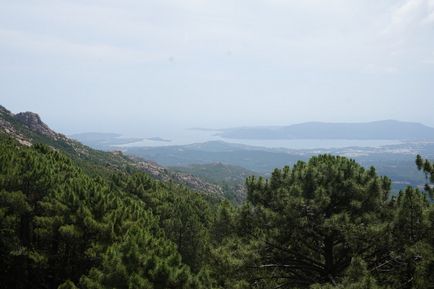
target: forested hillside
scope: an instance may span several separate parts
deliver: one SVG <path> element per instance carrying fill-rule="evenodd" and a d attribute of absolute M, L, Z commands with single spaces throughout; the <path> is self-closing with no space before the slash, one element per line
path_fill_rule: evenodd
<path fill-rule="evenodd" d="M 185 173 L 200 177 L 200 178 L 217 185 L 222 188 L 223 191 L 226 198 L 238 204 L 244 202 L 246 198 L 246 194 L 245 181 L 247 177 L 255 175 L 257 176 L 257 173 L 238 166 L 227 165 L 220 163 L 213 163 L 209 164 L 193 164 L 188 166 L 170 167 L 172 171 Z"/>
<path fill-rule="evenodd" d="M 162 184 L 143 174 L 115 174 L 106 179 L 89 177 L 68 158 L 44 145 L 36 145 L 31 148 L 24 147 L 9 139 L 2 139 L 0 147 L 1 171 L 0 175 L 1 253 L 1 287 L 6 288 L 55 288 L 64 283 L 70 287 L 72 283 L 87 288 L 146 288 L 153 284 L 155 288 L 188 288 L 207 287 L 206 266 L 204 259 L 208 236 L 205 229 L 210 223 L 209 207 L 203 197 L 176 186 Z"/>
<path fill-rule="evenodd" d="M 300 161 L 293 166 L 274 170 L 269 179 L 252 176 L 246 178 L 246 201 L 236 206 L 227 200 L 195 191 L 171 180 L 158 180 L 141 170 L 134 161 L 123 156 L 91 150 L 77 142 L 73 142 L 41 125 L 34 127 L 16 121 L 12 114 L 1 117 L 3 132 L 0 137 L 0 288 L 225 288 L 262 288 L 266 289 L 287 288 L 337 289 L 342 288 L 434 288 L 434 207 L 432 203 L 433 187 L 427 184 L 423 192 L 409 186 L 393 198 L 390 194 L 390 178 L 379 176 L 374 168 L 366 169 L 351 159 L 329 155 L 314 156 L 306 162 Z M 426 176 L 427 182 L 434 181 L 434 164 L 418 156 L 414 165 Z"/>
<path fill-rule="evenodd" d="M 408 188 L 395 199 L 388 199 L 390 180 L 377 176 L 374 169 L 366 170 L 353 161 L 340 157 L 325 155 L 274 172 L 269 180 L 251 177 L 247 180 L 248 200 L 242 207 L 233 207 L 227 201 L 215 206 L 199 195 L 181 187 L 159 182 L 142 173 L 114 173 L 108 178 L 88 176 L 66 156 L 44 145 L 22 146 L 14 140 L 3 137 L 0 143 L 0 231 L 1 288 L 302 288 L 419 288 L 433 288 L 434 280 L 434 210 L 424 195 L 416 189 Z M 433 165 L 420 159 L 417 164 L 429 174 Z"/>
<path fill-rule="evenodd" d="M 222 197 L 224 192 L 220 187 L 206 182 L 194 176 L 187 174 L 170 172 L 165 168 L 154 162 L 148 161 L 138 158 L 126 156 L 120 151 L 107 152 L 91 148 L 52 130 L 42 121 L 38 114 L 30 112 L 26 112 L 14 114 L 0 105 L 0 133 L 13 138 L 23 145 L 28 146 L 35 143 L 41 143 L 49 146 L 64 153 L 88 175 L 106 177 L 111 175 L 114 171 L 121 172 L 145 172 L 157 179 L 167 182 L 172 182 L 184 185 L 195 191 L 199 191 L 203 193 L 218 199 Z"/>

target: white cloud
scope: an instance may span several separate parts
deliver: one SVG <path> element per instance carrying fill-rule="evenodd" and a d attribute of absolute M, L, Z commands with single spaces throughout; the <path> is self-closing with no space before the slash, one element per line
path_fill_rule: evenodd
<path fill-rule="evenodd" d="M 399 33 L 408 32 L 416 28 L 423 23 L 429 23 L 434 14 L 434 0 L 407 0 L 402 4 L 391 10 L 391 23 L 385 30 L 386 33 Z"/>

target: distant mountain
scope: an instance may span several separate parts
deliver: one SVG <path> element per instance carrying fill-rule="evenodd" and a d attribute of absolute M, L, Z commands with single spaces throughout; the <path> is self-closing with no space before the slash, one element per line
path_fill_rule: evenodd
<path fill-rule="evenodd" d="M 223 198 L 223 192 L 222 188 L 214 184 L 209 183 L 195 176 L 186 173 L 176 172 L 172 172 L 152 161 L 146 161 L 142 159 L 125 155 L 119 151 L 106 152 L 91 148 L 52 130 L 42 121 L 38 114 L 31 112 L 27 112 L 14 114 L 0 105 L 0 137 L 11 137 L 23 145 L 28 146 L 37 143 L 42 143 L 47 145 L 66 154 L 84 171 L 88 174 L 93 176 L 104 175 L 108 176 L 116 172 L 127 172 L 142 171 L 147 173 L 155 178 L 165 182 L 171 182 L 186 186 L 195 191 L 212 196 L 214 198 Z M 114 134 L 104 134 L 91 133 L 81 136 L 93 140 L 108 138 L 118 136 Z"/>
<path fill-rule="evenodd" d="M 299 160 L 306 160 L 313 156 L 320 154 L 329 154 L 345 156 L 354 159 L 366 167 L 374 166 L 380 174 L 391 177 L 394 191 L 398 191 L 408 185 L 417 186 L 425 184 L 425 176 L 416 169 L 415 162 L 416 154 L 420 154 L 434 160 L 434 142 L 406 142 L 401 144 L 378 147 L 356 147 L 321 149 L 310 149 L 298 150 L 276 149 L 243 145 L 216 141 L 188 145 L 155 147 L 126 147 L 124 153 L 155 161 L 167 167 L 180 171 L 187 172 L 193 175 L 200 176 L 209 182 L 214 183 L 231 174 L 235 177 L 239 172 L 230 168 L 241 167 L 248 171 L 267 176 L 273 169 L 295 164 Z"/>
<path fill-rule="evenodd" d="M 297 124 L 286 126 L 264 127 L 245 127 L 225 129 L 221 131 L 218 135 L 224 138 L 231 139 L 251 139 L 262 140 L 266 139 L 270 140 L 289 139 L 354 139 L 359 140 L 368 139 L 373 140 L 377 139 L 388 140 L 434 140 L 434 128 L 419 123 L 395 121 L 396 120 L 387 120 L 383 121 L 379 121 L 363 123 L 334 123 L 312 122 Z"/>
<path fill-rule="evenodd" d="M 187 166 L 193 164 L 198 164 L 221 163 L 245 168 L 260 173 L 268 173 L 275 168 L 293 164 L 300 159 L 304 159 L 303 152 L 290 154 L 286 151 L 281 151 L 277 149 L 270 149 L 239 144 L 235 144 L 218 141 L 211 141 L 207 142 L 187 145 L 152 147 L 124 147 L 125 154 L 134 155 L 146 159 L 152 160 L 165 166 Z"/>

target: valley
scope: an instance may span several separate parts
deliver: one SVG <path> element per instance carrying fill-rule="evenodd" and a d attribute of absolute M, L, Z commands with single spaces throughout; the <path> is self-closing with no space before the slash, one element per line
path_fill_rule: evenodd
<path fill-rule="evenodd" d="M 391 177 L 393 191 L 396 192 L 408 185 L 421 187 L 425 182 L 425 176 L 418 171 L 414 165 L 415 155 L 420 154 L 432 159 L 434 158 L 434 142 L 421 140 L 406 141 L 402 140 L 397 143 L 384 140 L 371 141 L 361 140 L 351 140 L 351 146 L 347 146 L 350 140 L 334 140 L 332 146 L 328 148 L 321 148 L 330 145 L 330 140 L 314 140 L 310 141 L 318 148 L 294 149 L 278 147 L 279 141 L 277 141 L 277 147 L 265 147 L 248 145 L 225 141 L 211 141 L 182 145 L 143 146 L 132 143 L 120 146 L 117 142 L 110 143 L 110 140 L 104 140 L 104 150 L 120 150 L 126 154 L 135 156 L 156 162 L 166 167 L 181 167 L 195 175 L 202 177 L 199 170 L 197 174 L 190 168 L 199 165 L 205 166 L 219 163 L 223 165 L 241 167 L 259 175 L 268 176 L 272 169 L 294 164 L 300 160 L 306 160 L 313 156 L 320 154 L 330 154 L 343 156 L 355 159 L 366 167 L 374 166 L 379 174 Z M 224 179 L 218 179 L 218 173 L 215 174 L 214 183 L 224 182 Z M 99 144 L 88 143 L 88 145 L 102 148 Z M 86 143 L 86 139 L 77 138 L 82 142 Z M 241 180 L 238 184 L 240 187 L 245 180 Z M 302 142 L 309 143 L 309 139 Z M 233 177 L 238 177 L 236 172 Z"/>

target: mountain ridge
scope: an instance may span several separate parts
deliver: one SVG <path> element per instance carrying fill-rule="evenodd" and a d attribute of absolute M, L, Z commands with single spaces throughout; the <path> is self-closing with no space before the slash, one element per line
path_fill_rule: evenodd
<path fill-rule="evenodd" d="M 4 107 L 0 105 L 0 136 L 5 135 L 14 139 L 22 145 L 29 146 L 38 143 L 42 143 L 48 145 L 56 150 L 62 151 L 72 159 L 87 173 L 93 175 L 95 166 L 98 166 L 98 171 L 102 171 L 108 175 L 116 171 L 134 170 L 144 172 L 159 180 L 166 182 L 171 182 L 188 187 L 194 191 L 210 195 L 219 198 L 223 198 L 223 191 L 219 186 L 207 182 L 195 176 L 179 172 L 171 172 L 166 168 L 152 161 L 147 161 L 137 157 L 126 156 L 120 151 L 107 152 L 94 149 L 82 144 L 78 141 L 71 139 L 62 134 L 51 130 L 48 125 L 44 123 L 38 114 L 31 112 L 24 112 L 15 114 Z"/>
<path fill-rule="evenodd" d="M 221 130 L 217 135 L 229 139 L 267 139 L 271 140 L 294 139 L 357 139 L 355 140 L 370 139 L 409 140 L 434 140 L 434 128 L 417 122 L 409 122 L 393 120 L 380 120 L 382 121 L 362 122 L 308 122 L 284 126 L 235 127 Z"/>

